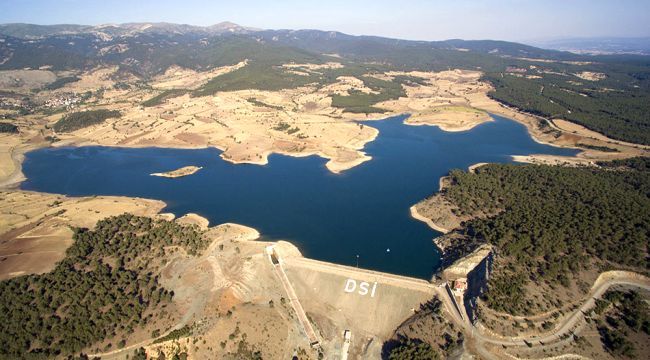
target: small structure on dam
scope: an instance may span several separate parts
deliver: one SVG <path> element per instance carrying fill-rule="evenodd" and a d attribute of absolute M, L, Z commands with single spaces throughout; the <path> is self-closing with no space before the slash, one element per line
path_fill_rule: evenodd
<path fill-rule="evenodd" d="M 492 246 L 485 244 L 480 246 L 470 254 L 457 260 L 450 266 L 443 270 L 442 276 L 451 290 L 450 294 L 457 303 L 460 312 L 462 308 L 466 313 L 468 319 L 473 322 L 476 317 L 474 312 L 477 297 L 482 293 L 486 286 L 489 276 L 492 263 Z"/>
<path fill-rule="evenodd" d="M 453 281 L 453 286 L 452 288 L 455 293 L 461 296 L 464 294 L 467 289 L 467 279 L 465 278 L 460 278 Z"/>

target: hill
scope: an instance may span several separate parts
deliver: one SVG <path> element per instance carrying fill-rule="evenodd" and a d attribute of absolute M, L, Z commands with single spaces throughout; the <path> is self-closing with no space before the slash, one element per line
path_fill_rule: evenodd
<path fill-rule="evenodd" d="M 648 261 L 646 254 L 650 241 L 650 223 L 646 214 L 650 213 L 650 174 L 647 170 L 648 157 L 601 163 L 600 168 L 586 167 L 582 168 L 538 165 L 491 164 L 479 167 L 473 173 L 456 170 L 450 173 L 449 184 L 436 197 L 442 197 L 454 205 L 454 215 L 468 218 L 452 236 L 461 236 L 465 245 L 488 243 L 494 246 L 498 255 L 483 301 L 493 310 L 518 315 L 530 315 L 561 307 L 560 288 L 578 288 L 585 272 L 599 272 L 609 269 L 624 269 L 647 273 Z"/>
<path fill-rule="evenodd" d="M 351 75 L 346 73 L 329 72 L 318 77 L 285 76 L 277 71 L 277 66 L 287 63 L 319 63 L 333 59 L 349 65 L 381 67 L 383 71 L 390 70 L 440 71 L 450 69 L 481 70 L 484 74 L 483 79 L 495 87 L 490 96 L 505 104 L 547 118 L 565 119 L 577 123 L 614 139 L 648 145 L 650 141 L 650 57 L 629 55 L 611 55 L 589 56 L 554 50 L 548 50 L 511 42 L 488 40 L 411 41 L 370 36 L 354 36 L 341 33 L 315 30 L 257 30 L 230 23 L 223 23 L 207 27 L 164 23 L 132 23 L 102 26 L 6 24 L 0 26 L 0 70 L 48 67 L 54 70 L 83 70 L 105 65 L 118 65 L 122 70 L 146 79 L 164 72 L 174 65 L 198 71 L 239 63 L 245 59 L 251 61 L 248 66 L 224 77 L 222 82 L 212 82 L 194 94 L 204 95 L 224 90 L 293 88 L 314 82 L 325 84 L 332 82 L 332 76 Z M 376 98 L 354 100 L 358 109 L 371 110 Z"/>

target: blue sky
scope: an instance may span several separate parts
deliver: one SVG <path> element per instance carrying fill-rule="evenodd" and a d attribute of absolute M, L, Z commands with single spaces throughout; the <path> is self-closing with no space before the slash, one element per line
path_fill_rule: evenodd
<path fill-rule="evenodd" d="M 305 0 L 267 1 L 228 0 L 186 0 L 180 1 L 162 0 L 0 0 L 0 23 L 19 22 L 42 24 L 68 23 L 89 24 L 160 21 L 201 25 L 208 25 L 224 21 L 230 21 L 243 25 L 261 28 L 277 29 L 281 28 L 335 30 L 357 35 L 362 34 L 421 40 L 437 40 L 453 38 L 479 39 L 528 40 L 575 37 L 612 36 L 650 36 L 650 0 L 495 0 L 491 1 L 469 0 L 406 0 L 396 1 L 374 0 Z"/>

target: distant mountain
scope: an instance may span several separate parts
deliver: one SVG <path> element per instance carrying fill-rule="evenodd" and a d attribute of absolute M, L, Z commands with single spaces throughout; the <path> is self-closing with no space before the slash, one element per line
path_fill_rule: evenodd
<path fill-rule="evenodd" d="M 547 59 L 572 58 L 576 56 L 569 54 L 563 54 L 557 51 L 541 49 L 526 45 L 511 42 L 490 40 L 468 41 L 458 39 L 442 41 L 413 41 L 370 36 L 355 36 L 333 31 L 307 30 L 262 30 L 243 26 L 230 22 L 223 22 L 209 26 L 199 26 L 158 22 L 152 23 L 140 23 L 106 24 L 94 26 L 82 25 L 45 25 L 23 24 L 0 24 L 0 34 L 21 39 L 35 40 L 55 36 L 94 35 L 107 42 L 114 37 L 123 37 L 147 34 L 152 35 L 185 36 L 196 37 L 229 34 L 249 35 L 260 41 L 282 44 L 320 53 L 331 53 L 368 58 L 382 57 L 385 53 L 403 50 L 410 51 L 415 50 L 424 51 L 433 49 L 440 50 L 462 51 L 471 50 L 479 53 L 515 57 L 531 57 Z"/>
<path fill-rule="evenodd" d="M 628 38 L 579 38 L 561 39 L 531 42 L 531 44 L 537 46 L 548 49 L 552 49 L 571 52 L 579 54 L 601 55 L 622 54 L 650 55 L 650 37 Z"/>
<path fill-rule="evenodd" d="M 250 27 L 246 27 L 230 22 L 227 21 L 216 24 L 207 27 L 211 33 L 237 33 L 241 34 L 244 33 L 248 33 L 261 30 L 259 29 Z"/>
<path fill-rule="evenodd" d="M 152 34 L 171 34 L 186 35 L 190 34 L 201 35 L 217 35 L 225 33 L 245 34 L 259 29 L 245 27 L 229 22 L 224 22 L 209 26 L 195 26 L 193 25 L 159 22 L 156 23 L 135 23 L 113 24 L 104 24 L 95 26 L 81 25 L 42 25 L 15 23 L 13 24 L 0 24 L 0 34 L 23 39 L 40 39 L 52 36 L 69 35 L 96 34 L 102 34 L 110 36 L 132 36 L 145 33 Z"/>
<path fill-rule="evenodd" d="M 351 61 L 379 64 L 405 70 L 445 70 L 450 68 L 479 69 L 488 72 L 499 72 L 510 66 L 522 66 L 521 59 L 592 61 L 588 56 L 561 51 L 544 49 L 512 42 L 489 40 L 414 41 L 371 36 L 355 36 L 333 31 L 307 30 L 260 30 L 227 22 L 206 26 L 156 22 L 148 23 L 105 24 L 96 26 L 80 25 L 0 24 L 0 69 L 36 68 L 50 65 L 54 70 L 87 68 L 103 64 L 119 65 L 139 75 L 148 76 L 162 72 L 173 64 L 198 70 L 235 63 L 244 59 L 263 62 L 268 65 L 308 59 L 315 61 L 325 55 L 338 56 Z"/>
<path fill-rule="evenodd" d="M 0 34 L 23 39 L 36 39 L 54 35 L 69 34 L 76 34 L 91 30 L 92 26 L 68 24 L 52 25 L 41 25 L 18 23 L 13 23 L 9 24 L 0 24 Z"/>
<path fill-rule="evenodd" d="M 577 58 L 574 54 L 564 53 L 553 50 L 547 50 L 512 42 L 489 40 L 464 40 L 456 39 L 441 41 L 416 41 L 386 38 L 373 36 L 355 36 L 333 31 L 307 30 L 266 30 L 252 33 L 251 35 L 267 41 L 272 41 L 322 53 L 336 53 L 340 55 L 373 56 L 391 51 L 402 50 L 410 51 L 417 49 L 421 51 L 434 49 L 439 50 L 464 51 L 470 51 L 498 56 L 540 58 L 544 59 Z"/>
<path fill-rule="evenodd" d="M 649 144 L 648 99 L 650 95 L 650 56 L 630 55 L 629 50 L 638 55 L 639 43 L 600 42 L 590 46 L 598 46 L 598 53 L 613 52 L 617 54 L 596 56 L 536 47 L 512 42 L 489 40 L 412 41 L 371 36 L 354 36 L 338 32 L 314 30 L 258 30 L 227 22 L 205 27 L 182 24 L 152 23 L 107 24 L 98 26 L 9 24 L 0 25 L 0 70 L 48 67 L 52 70 L 86 70 L 99 66 L 118 66 L 117 79 L 129 73 L 145 81 L 175 66 L 201 71 L 248 60 L 248 65 L 212 80 L 196 91 L 194 95 L 209 95 L 219 91 L 250 89 L 275 90 L 316 83 L 327 84 L 346 74 L 361 78 L 371 87 L 390 89 L 393 84 L 371 85 L 380 81 L 364 74 L 397 70 L 438 71 L 452 69 L 479 70 L 483 73 L 482 80 L 491 83 L 494 89 L 489 95 L 500 102 L 543 117 L 567 119 L 619 140 Z M 321 63 L 335 60 L 344 64 L 344 68 L 317 72 L 305 76 L 283 72 L 281 65 L 289 63 Z M 363 100 L 362 109 L 370 108 L 375 102 Z M 583 41 L 580 45 L 584 50 L 588 44 Z"/>

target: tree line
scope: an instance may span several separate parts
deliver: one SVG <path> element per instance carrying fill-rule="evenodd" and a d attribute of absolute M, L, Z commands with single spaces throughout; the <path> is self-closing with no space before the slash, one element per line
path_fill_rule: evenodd
<path fill-rule="evenodd" d="M 456 206 L 458 215 L 469 215 L 475 218 L 464 223 L 459 231 L 473 241 L 493 244 L 500 255 L 511 260 L 508 269 L 496 269 L 484 298 L 489 306 L 497 310 L 515 313 L 526 313 L 525 286 L 529 281 L 543 281 L 553 285 L 570 286 L 572 275 L 595 264 L 614 268 L 632 268 L 646 273 L 649 265 L 647 256 L 650 233 L 650 173 L 647 169 L 648 158 L 636 158 L 606 164 L 602 167 L 568 167 L 541 165 L 491 164 L 478 168 L 475 173 L 456 170 L 450 172 L 451 186 L 443 190 L 443 195 Z"/>
<path fill-rule="evenodd" d="M 4 122 L 0 122 L 0 133 L 18 133 L 18 128 L 16 125 L 9 123 Z"/>
<path fill-rule="evenodd" d="M 110 118 L 116 118 L 121 116 L 120 112 L 116 110 L 98 109 L 96 110 L 91 110 L 71 113 L 65 116 L 53 125 L 53 129 L 57 132 L 70 132 L 93 125 L 101 123 Z"/>
<path fill-rule="evenodd" d="M 0 357 L 15 358 L 45 358 L 76 353 L 93 344 L 120 335 L 125 336 L 147 323 L 146 313 L 173 300 L 173 292 L 161 286 L 158 276 L 147 266 L 164 246 L 180 246 L 190 254 L 197 254 L 207 246 L 208 241 L 196 226 L 186 226 L 167 221 L 125 214 L 99 221 L 94 230 L 79 228 L 74 229 L 74 243 L 66 252 L 65 258 L 59 262 L 51 272 L 39 275 L 22 276 L 0 282 Z"/>

